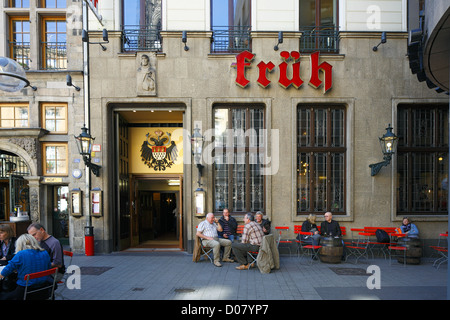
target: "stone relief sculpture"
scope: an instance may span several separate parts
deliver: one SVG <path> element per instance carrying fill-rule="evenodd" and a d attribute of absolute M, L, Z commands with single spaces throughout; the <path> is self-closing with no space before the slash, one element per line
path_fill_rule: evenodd
<path fill-rule="evenodd" d="M 151 62 L 152 59 L 146 54 L 142 54 L 139 60 L 140 60 L 139 66 L 137 70 L 137 95 L 156 95 L 156 70 L 152 67 Z"/>

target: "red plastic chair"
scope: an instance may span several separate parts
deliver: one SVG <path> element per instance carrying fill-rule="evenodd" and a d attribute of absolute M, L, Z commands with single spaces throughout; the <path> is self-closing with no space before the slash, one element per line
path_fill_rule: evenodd
<path fill-rule="evenodd" d="M 448 262 L 448 248 L 444 247 L 436 246 L 429 246 L 433 249 L 440 255 L 440 257 L 434 261 L 433 266 L 439 269 L 440 265 L 445 262 Z"/>
<path fill-rule="evenodd" d="M 55 291 L 55 295 L 56 297 L 60 297 L 63 301 L 64 300 L 64 296 L 62 293 L 65 289 L 68 276 L 68 273 L 65 273 L 61 280 L 57 282 L 58 286 L 57 290 Z M 66 268 L 71 265 L 73 257 L 73 252 L 65 250 L 63 250 L 63 253 L 64 257 L 68 257 L 69 259 L 69 264 L 65 263 L 63 264 L 67 267 Z M 62 287 L 61 288 L 61 289 L 58 288 Z"/>
<path fill-rule="evenodd" d="M 56 283 L 56 275 L 58 271 L 57 267 L 51 269 L 39 272 L 27 274 L 23 277 L 26 282 L 24 294 L 24 300 L 27 300 L 27 297 L 37 292 L 41 292 L 42 291 L 51 289 L 50 292 L 51 292 L 49 296 L 44 295 L 47 299 L 52 300 L 54 299 L 54 294 Z M 33 288 L 29 285 L 29 281 L 33 279 L 36 279 L 51 276 L 53 275 L 53 282 L 49 283 L 48 284 L 38 288 Z"/>
<path fill-rule="evenodd" d="M 285 230 L 289 230 L 289 227 L 285 226 L 276 226 L 275 229 L 279 231 L 279 236 L 277 242 L 277 246 L 278 248 L 280 243 L 291 245 L 289 244 L 292 244 L 292 241 L 287 239 L 283 239 L 282 236 L 282 231 Z M 289 246 L 286 246 L 286 249 L 287 247 L 291 256 L 291 251 Z"/>
<path fill-rule="evenodd" d="M 369 246 L 370 242 L 370 236 L 374 234 L 371 233 L 363 232 L 359 232 L 359 236 L 362 236 L 362 238 L 358 238 L 358 240 L 354 243 L 350 245 L 346 245 L 346 249 L 348 250 L 348 254 L 346 256 L 346 262 L 349 257 L 354 256 L 355 256 L 355 264 L 358 263 L 359 258 L 365 257 L 367 261 L 369 259 L 368 254 L 370 250 Z"/>
<path fill-rule="evenodd" d="M 318 260 L 318 256 L 320 249 L 323 246 L 319 245 L 316 245 L 308 244 L 303 241 L 299 242 L 301 249 L 302 253 L 300 259 L 302 259 L 302 257 L 309 257 L 309 264 L 311 264 L 316 260 Z M 312 236 L 312 232 L 308 232 L 298 231 L 299 236 Z"/>

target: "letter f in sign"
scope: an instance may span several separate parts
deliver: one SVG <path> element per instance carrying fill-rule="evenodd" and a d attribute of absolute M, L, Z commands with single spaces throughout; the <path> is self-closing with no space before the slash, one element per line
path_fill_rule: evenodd
<path fill-rule="evenodd" d="M 248 51 L 244 51 L 242 52 L 236 56 L 236 64 L 231 66 L 235 66 L 237 70 L 236 83 L 243 88 L 247 86 L 250 81 L 245 78 L 245 68 L 250 66 L 251 62 L 255 55 L 251 53 Z"/>

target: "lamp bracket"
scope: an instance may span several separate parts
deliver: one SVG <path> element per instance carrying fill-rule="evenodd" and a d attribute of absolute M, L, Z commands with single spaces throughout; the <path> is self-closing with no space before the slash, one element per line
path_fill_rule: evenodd
<path fill-rule="evenodd" d="M 371 176 L 374 176 L 379 173 L 379 172 L 383 166 L 385 166 L 389 165 L 391 160 L 391 156 L 389 155 L 385 155 L 384 157 L 384 161 L 377 163 L 368 165 L 371 169 Z"/>
<path fill-rule="evenodd" d="M 89 157 L 85 157 L 87 156 L 83 157 L 84 162 L 87 167 L 89 167 L 93 174 L 97 177 L 99 177 L 100 173 L 100 170 L 101 166 L 95 164 L 90 161 Z"/>

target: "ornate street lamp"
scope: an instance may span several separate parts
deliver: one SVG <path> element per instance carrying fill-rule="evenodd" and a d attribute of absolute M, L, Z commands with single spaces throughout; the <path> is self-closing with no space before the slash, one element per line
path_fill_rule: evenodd
<path fill-rule="evenodd" d="M 91 160 L 91 153 L 93 141 L 96 140 L 88 133 L 88 129 L 87 129 L 84 124 L 83 128 L 81 128 L 82 132 L 79 136 L 75 136 L 77 143 L 78 150 L 80 154 L 83 158 L 85 165 L 90 168 L 94 175 L 98 177 L 101 166 L 92 163 Z"/>
<path fill-rule="evenodd" d="M 379 138 L 380 144 L 384 157 L 383 156 L 384 161 L 374 164 L 370 164 L 369 166 L 371 169 L 371 176 L 375 176 L 380 170 L 384 166 L 389 165 L 392 158 L 392 155 L 396 152 L 398 140 L 398 137 L 392 132 L 392 128 L 390 123 L 386 129 L 386 132 L 383 136 Z"/>

